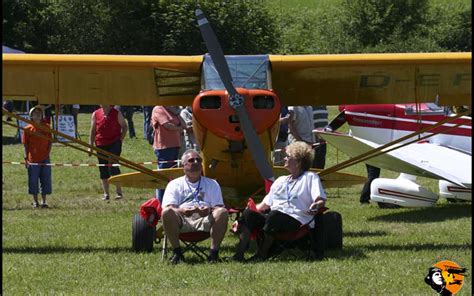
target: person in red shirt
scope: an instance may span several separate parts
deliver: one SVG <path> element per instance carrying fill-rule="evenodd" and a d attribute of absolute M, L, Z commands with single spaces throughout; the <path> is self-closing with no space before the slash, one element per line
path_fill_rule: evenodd
<path fill-rule="evenodd" d="M 40 206 L 38 202 L 39 184 L 41 182 L 41 191 L 42 199 L 41 208 L 47 208 L 46 195 L 53 193 L 52 192 L 52 184 L 51 167 L 47 164 L 51 163 L 49 157 L 52 145 L 51 140 L 51 133 L 42 131 L 30 123 L 24 129 L 22 140 L 24 145 L 25 159 L 25 166 L 28 171 L 28 191 L 33 197 L 33 207 L 36 208 Z M 43 121 L 44 116 L 42 107 L 38 105 L 30 109 L 29 114 L 32 121 L 39 125 L 46 125 Z"/>
<path fill-rule="evenodd" d="M 122 143 L 128 131 L 128 127 L 122 114 L 111 105 L 99 105 L 102 107 L 93 112 L 91 120 L 91 127 L 89 143 L 91 145 L 95 145 L 99 148 L 107 151 L 118 156 L 120 156 L 122 148 Z M 99 166 L 100 177 L 104 193 L 103 201 L 109 201 L 109 185 L 108 178 L 112 176 L 120 174 L 120 168 L 113 166 Z M 117 162 L 107 158 L 107 156 L 98 153 L 106 159 L 98 157 L 99 164 L 112 164 Z M 117 185 L 116 188 L 116 199 L 121 199 L 123 196 L 121 186 Z"/>

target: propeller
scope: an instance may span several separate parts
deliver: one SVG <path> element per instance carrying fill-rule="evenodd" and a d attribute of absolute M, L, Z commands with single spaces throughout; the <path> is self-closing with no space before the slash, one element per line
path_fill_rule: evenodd
<path fill-rule="evenodd" d="M 257 166 L 258 171 L 265 180 L 267 185 L 267 181 L 274 182 L 274 177 L 272 168 L 268 161 L 262 145 L 244 106 L 244 97 L 238 93 L 232 83 L 232 77 L 226 60 L 221 47 L 206 17 L 201 9 L 196 9 L 195 13 L 197 18 L 197 22 L 208 51 L 216 69 L 229 95 L 229 101 L 230 105 L 236 112 L 239 118 L 241 129 L 243 132 L 247 145 L 251 152 L 254 160 Z"/>

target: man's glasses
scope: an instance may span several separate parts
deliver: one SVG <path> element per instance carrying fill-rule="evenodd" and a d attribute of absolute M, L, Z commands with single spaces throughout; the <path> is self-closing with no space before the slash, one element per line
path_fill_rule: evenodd
<path fill-rule="evenodd" d="M 190 158 L 186 161 L 189 163 L 202 163 L 202 158 L 196 157 L 198 158 Z"/>

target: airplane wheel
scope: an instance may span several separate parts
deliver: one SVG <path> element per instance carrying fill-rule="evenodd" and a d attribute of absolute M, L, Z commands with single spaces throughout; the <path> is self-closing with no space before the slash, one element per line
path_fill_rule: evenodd
<path fill-rule="evenodd" d="M 330 212 L 323 214 L 323 220 L 325 240 L 325 249 L 342 249 L 343 245 L 343 236 L 342 221 L 342 217 L 340 213 L 336 212 Z"/>
<path fill-rule="evenodd" d="M 139 252 L 151 252 L 153 248 L 153 245 L 156 234 L 156 229 L 148 224 L 139 214 L 135 214 L 133 218 L 132 229 L 132 247 L 134 251 Z"/>
<path fill-rule="evenodd" d="M 377 203 L 380 209 L 381 208 L 401 208 L 401 206 L 393 204 L 387 203 L 379 202 Z"/>

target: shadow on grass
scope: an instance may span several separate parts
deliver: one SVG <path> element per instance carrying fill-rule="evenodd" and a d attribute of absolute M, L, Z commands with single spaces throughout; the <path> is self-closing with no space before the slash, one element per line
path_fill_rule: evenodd
<path fill-rule="evenodd" d="M 399 222 L 422 223 L 428 223 L 433 222 L 450 220 L 464 218 L 468 217 L 472 217 L 472 207 L 470 203 L 468 204 L 451 204 L 441 207 L 425 208 L 409 210 L 403 209 L 399 209 L 404 212 L 397 212 L 379 216 L 368 219 L 368 221 L 383 222 Z M 395 209 L 390 211 L 396 211 Z"/>
<path fill-rule="evenodd" d="M 368 245 L 360 245 L 348 247 L 345 247 L 341 250 L 326 250 L 324 257 L 325 259 L 344 260 L 348 259 L 353 260 L 362 260 L 367 258 L 366 252 L 377 251 L 399 252 L 402 251 L 429 251 L 445 249 L 452 250 L 471 250 L 472 244 L 468 243 L 460 244 L 440 244 L 426 243 L 424 244 L 418 244 L 396 245 L 391 244 L 387 245 L 374 244 Z M 302 252 L 295 253 L 292 249 L 293 253 L 286 251 L 274 260 L 279 261 L 299 261 L 304 262 L 308 261 Z M 299 256 L 293 256 L 297 254 Z"/>
<path fill-rule="evenodd" d="M 416 244 L 414 243 L 412 244 L 395 245 L 393 244 L 384 245 L 382 244 L 360 245 L 356 246 L 358 249 L 362 249 L 372 251 L 424 251 L 426 250 L 430 251 L 443 249 L 454 250 L 469 250 L 472 248 L 472 244 L 468 243 L 458 244 L 452 243 L 454 244 L 440 244 L 430 243 Z"/>
<path fill-rule="evenodd" d="M 369 237 L 384 236 L 389 234 L 385 231 L 355 231 L 353 232 L 349 231 L 343 233 L 344 237 Z"/>
<path fill-rule="evenodd" d="M 1 250 L 3 254 L 11 253 L 16 254 L 53 254 L 76 253 L 93 253 L 102 252 L 115 253 L 130 252 L 134 252 L 131 247 L 50 247 L 44 246 L 46 247 L 5 247 Z"/>
<path fill-rule="evenodd" d="M 2 145 L 11 145 L 18 144 L 20 143 L 17 138 L 17 137 L 2 136 Z"/>

